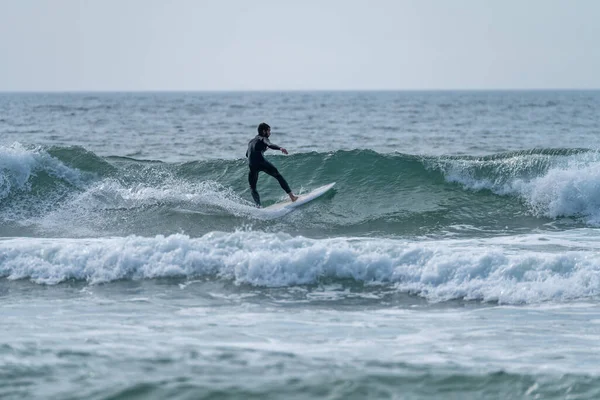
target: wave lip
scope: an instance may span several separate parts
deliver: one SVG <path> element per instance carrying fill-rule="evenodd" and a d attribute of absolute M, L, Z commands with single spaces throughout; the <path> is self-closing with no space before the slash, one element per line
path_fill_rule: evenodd
<path fill-rule="evenodd" d="M 461 299 L 512 304 L 565 301 L 600 295 L 600 239 L 595 231 L 581 230 L 573 234 L 539 235 L 472 240 L 408 241 L 388 239 L 335 238 L 318 240 L 278 233 L 251 232 L 211 233 L 199 238 L 182 235 L 93 239 L 9 239 L 0 241 L 0 276 L 10 279 L 28 279 L 41 284 L 55 284 L 70 280 L 82 280 L 94 284 L 126 279 L 148 279 L 168 277 L 203 277 L 230 280 L 238 284 L 247 284 L 259 287 L 283 287 L 318 284 L 323 281 L 350 279 L 368 285 L 384 285 L 398 291 L 411 293 L 435 302 Z"/>
<path fill-rule="evenodd" d="M 0 146 L 0 200 L 5 198 L 14 192 L 18 191 L 31 189 L 31 179 L 39 173 L 44 173 L 55 179 L 64 181 L 70 184 L 76 185 L 81 182 L 83 175 L 81 171 L 75 168 L 71 168 L 41 148 L 28 148 L 18 143 L 16 143 L 8 147 Z"/>
<path fill-rule="evenodd" d="M 497 195 L 515 197 L 521 201 L 532 215 L 550 218 L 570 217 L 581 218 L 588 224 L 595 226 L 600 225 L 600 152 L 580 149 L 541 149 L 529 151 L 508 153 L 485 157 L 450 158 L 446 159 L 442 158 L 432 160 L 428 163 L 432 169 L 441 171 L 447 182 L 460 184 L 466 189 L 476 191 L 488 190 Z"/>

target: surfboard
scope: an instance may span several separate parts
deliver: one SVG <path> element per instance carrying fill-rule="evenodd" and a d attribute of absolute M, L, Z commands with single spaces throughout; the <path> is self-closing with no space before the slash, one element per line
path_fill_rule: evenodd
<path fill-rule="evenodd" d="M 259 209 L 264 216 L 273 217 L 280 217 L 309 202 L 318 198 L 330 190 L 335 184 L 335 182 L 314 189 L 309 193 L 298 195 L 298 199 L 294 202 L 288 200 L 281 202 Z"/>

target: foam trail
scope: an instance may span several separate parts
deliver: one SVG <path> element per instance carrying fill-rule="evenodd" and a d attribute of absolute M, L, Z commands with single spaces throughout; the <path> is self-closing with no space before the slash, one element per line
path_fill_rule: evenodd
<path fill-rule="evenodd" d="M 73 194 L 65 201 L 36 221 L 45 232 L 66 232 L 71 236 L 94 236 L 97 231 L 105 232 L 115 227 L 119 220 L 109 219 L 110 211 L 120 211 L 134 215 L 152 207 L 163 207 L 177 213 L 188 214 L 215 215 L 230 214 L 237 216 L 260 216 L 249 202 L 242 199 L 230 189 L 214 181 L 196 182 L 192 183 L 174 179 L 160 186 L 153 187 L 145 184 L 136 184 L 127 186 L 115 179 L 107 178 L 89 185 L 85 190 Z"/>
<path fill-rule="evenodd" d="M 350 279 L 367 284 L 393 286 L 397 291 L 413 293 L 433 301 L 444 301 L 454 299 L 469 299 L 514 304 L 577 299 L 600 295 L 600 236 L 594 230 L 580 230 L 560 235 L 533 235 L 477 240 L 407 241 L 386 239 L 342 238 L 316 240 L 279 233 L 247 232 L 224 233 L 214 232 L 199 238 L 191 238 L 184 235 L 91 239 L 41 239 L 19 238 L 0 241 L 0 276 L 12 279 L 29 279 L 37 283 L 54 284 L 72 279 L 98 283 L 126 279 L 149 279 L 163 277 L 210 277 L 258 286 L 281 287 L 319 283 L 323 279 Z"/>

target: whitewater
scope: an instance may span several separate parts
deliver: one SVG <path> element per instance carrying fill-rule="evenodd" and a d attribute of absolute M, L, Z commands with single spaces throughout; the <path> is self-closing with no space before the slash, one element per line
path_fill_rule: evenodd
<path fill-rule="evenodd" d="M 599 353 L 600 325 L 600 153 L 598 144 L 600 93 L 595 91 L 478 92 L 93 93 L 0 94 L 0 398 L 365 398 L 596 398 L 600 393 Z M 291 155 L 267 154 L 296 192 L 304 193 L 330 182 L 338 182 L 329 193 L 281 218 L 267 219 L 253 206 L 247 182 L 246 145 L 262 120 L 272 124 L 272 142 L 287 148 Z M 275 180 L 262 174 L 258 186 L 265 206 L 286 198 Z"/>

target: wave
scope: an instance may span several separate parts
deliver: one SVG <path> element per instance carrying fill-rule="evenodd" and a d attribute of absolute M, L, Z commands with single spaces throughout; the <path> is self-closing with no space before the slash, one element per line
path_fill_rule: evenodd
<path fill-rule="evenodd" d="M 296 154 L 288 157 L 276 156 L 270 157 L 296 192 L 303 192 L 329 182 L 338 182 L 332 195 L 287 217 L 286 226 L 308 234 L 311 229 L 330 235 L 428 235 L 437 232 L 458 232 L 465 227 L 499 233 L 529 229 L 542 229 L 549 224 L 570 226 L 596 226 L 600 224 L 600 152 L 583 149 L 535 149 L 480 157 L 453 157 L 379 153 L 363 150 Z M 247 169 L 245 160 L 207 160 L 184 163 L 167 163 L 156 160 L 139 160 L 122 157 L 101 157 L 80 147 L 26 147 L 17 144 L 0 148 L 0 220 L 7 226 L 27 225 L 57 231 L 78 227 L 87 235 L 117 235 L 186 232 L 199 235 L 215 230 L 232 230 L 244 223 L 257 224 L 258 229 L 267 229 L 253 209 L 247 185 Z M 276 181 L 265 175 L 259 179 L 259 189 L 266 206 L 285 197 Z M 147 230 L 147 226 L 156 226 L 156 230 Z M 180 211 L 189 212 L 184 219 Z"/>
<path fill-rule="evenodd" d="M 28 279 L 39 284 L 55 284 L 71 280 L 80 280 L 95 284 L 120 280 L 176 277 L 185 278 L 203 277 L 259 287 L 288 287 L 349 280 L 372 286 L 382 285 L 399 292 L 409 293 L 436 302 L 460 299 L 513 304 L 576 300 L 600 295 L 600 238 L 595 230 L 583 229 L 564 234 L 526 235 L 479 240 L 408 241 L 388 239 L 346 238 L 313 239 L 279 233 L 240 231 L 230 233 L 212 232 L 197 239 L 178 234 L 169 236 L 83 239 L 45 239 L 21 238 L 0 240 L 0 277 L 11 279 Z"/>
<path fill-rule="evenodd" d="M 440 169 L 444 171 L 447 181 L 459 183 L 471 190 L 488 190 L 500 196 L 513 196 L 519 198 L 533 215 L 555 218 L 566 216 L 574 216 L 583 217 L 586 222 L 593 225 L 600 225 L 600 152 L 582 149 L 543 149 L 531 151 L 511 153 L 473 159 L 453 160 L 441 164 Z"/>
<path fill-rule="evenodd" d="M 53 157 L 46 151 L 39 147 L 27 148 L 17 143 L 9 147 L 4 147 L 0 146 L 0 200 L 7 197 L 12 193 L 22 191 L 31 191 L 34 186 L 44 186 L 43 177 L 48 181 L 62 181 L 76 186 L 82 179 L 82 172 L 76 168 L 71 168 L 65 165 L 65 163 Z"/>

